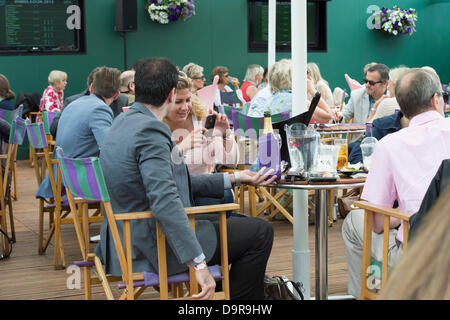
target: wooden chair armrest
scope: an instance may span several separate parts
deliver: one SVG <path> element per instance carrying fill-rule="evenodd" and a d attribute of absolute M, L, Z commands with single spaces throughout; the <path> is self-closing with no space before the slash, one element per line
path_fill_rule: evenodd
<path fill-rule="evenodd" d="M 241 207 L 237 204 L 233 203 L 228 204 L 223 204 L 203 206 L 191 207 L 185 207 L 185 211 L 187 215 L 201 214 L 206 213 L 219 212 L 237 210 Z M 148 211 L 146 212 L 141 212 L 127 213 L 115 214 L 115 218 L 117 221 L 130 220 L 137 220 L 144 219 L 153 218 L 152 212 Z"/>
<path fill-rule="evenodd" d="M 405 212 L 398 209 L 394 209 L 389 207 L 378 205 L 376 205 L 367 201 L 356 201 L 355 200 L 354 205 L 362 209 L 368 210 L 372 212 L 396 218 L 409 222 L 411 214 Z"/>

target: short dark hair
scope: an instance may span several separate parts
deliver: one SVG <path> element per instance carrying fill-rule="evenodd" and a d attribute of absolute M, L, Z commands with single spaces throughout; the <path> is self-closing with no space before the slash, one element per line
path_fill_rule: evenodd
<path fill-rule="evenodd" d="M 375 64 L 368 69 L 367 72 L 375 72 L 375 71 L 379 72 L 380 76 L 380 81 L 384 82 L 383 83 L 389 80 L 389 74 L 390 70 L 386 65 L 382 64 Z"/>
<path fill-rule="evenodd" d="M 156 57 L 151 57 L 138 61 L 135 65 L 135 101 L 140 103 L 149 104 L 155 107 L 159 107 L 163 105 L 167 98 L 171 90 L 177 87 L 178 79 L 178 71 L 175 65 L 171 61 L 166 58 Z"/>
<path fill-rule="evenodd" d="M 87 82 L 87 87 L 89 88 L 91 84 L 92 84 L 94 79 L 94 74 L 102 67 L 96 67 L 96 68 L 92 70 L 90 74 L 88 75 Z"/>
<path fill-rule="evenodd" d="M 120 74 L 121 74 L 119 70 L 115 68 L 104 67 L 100 67 L 93 75 L 93 80 L 94 94 L 98 95 L 105 98 L 111 98 L 119 91 L 120 83 Z"/>
<path fill-rule="evenodd" d="M 441 94 L 441 89 L 440 82 L 431 74 L 425 70 L 417 69 L 413 69 L 401 77 L 397 82 L 395 88 L 395 96 L 397 101 L 404 116 L 410 119 L 417 115 L 430 109 L 431 107 L 431 99 L 436 93 Z"/>

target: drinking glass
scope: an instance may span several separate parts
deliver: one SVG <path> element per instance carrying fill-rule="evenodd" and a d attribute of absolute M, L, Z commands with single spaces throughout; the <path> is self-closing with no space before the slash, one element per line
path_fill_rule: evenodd
<path fill-rule="evenodd" d="M 348 162 L 348 143 L 347 139 L 338 139 L 334 140 L 334 145 L 340 146 L 340 151 L 338 157 L 337 168 L 340 169 L 346 166 Z"/>

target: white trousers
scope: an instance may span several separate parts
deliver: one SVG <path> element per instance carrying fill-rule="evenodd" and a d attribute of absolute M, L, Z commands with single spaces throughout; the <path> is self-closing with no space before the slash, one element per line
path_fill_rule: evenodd
<path fill-rule="evenodd" d="M 344 240 L 346 256 L 348 267 L 348 292 L 353 296 L 359 300 L 361 293 L 362 258 L 363 248 L 364 218 L 364 210 L 360 209 L 350 211 L 343 222 L 342 231 L 342 235 Z M 401 256 L 402 250 L 402 243 L 396 240 L 395 237 L 397 233 L 397 229 L 391 229 L 389 235 L 388 258 L 388 266 L 391 267 L 395 265 Z M 383 240 L 384 235 L 372 232 L 372 246 L 371 255 L 374 260 L 382 262 Z M 367 270 L 364 272 L 368 272 L 371 270 Z"/>

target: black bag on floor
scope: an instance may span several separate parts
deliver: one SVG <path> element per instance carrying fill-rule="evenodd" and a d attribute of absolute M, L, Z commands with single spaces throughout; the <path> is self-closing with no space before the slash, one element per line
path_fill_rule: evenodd
<path fill-rule="evenodd" d="M 304 300 L 303 294 L 301 290 L 302 284 L 299 282 L 294 282 L 283 276 L 278 276 L 270 277 L 265 274 L 264 281 L 264 300 Z"/>

